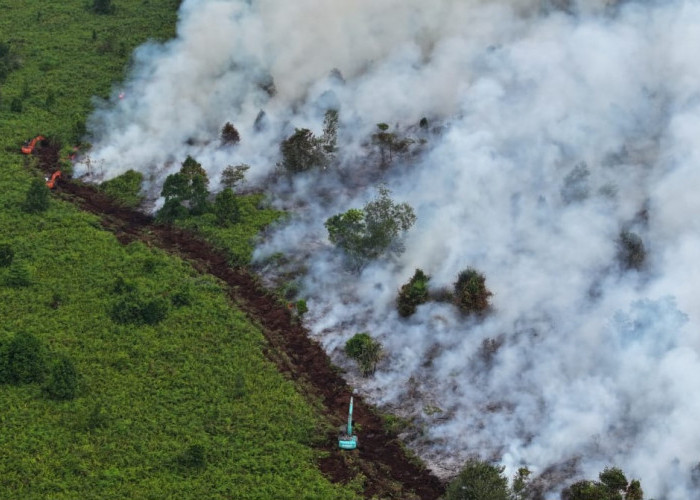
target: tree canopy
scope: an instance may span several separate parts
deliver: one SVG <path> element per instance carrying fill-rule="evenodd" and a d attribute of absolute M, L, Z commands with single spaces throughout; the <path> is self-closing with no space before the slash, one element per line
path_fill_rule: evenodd
<path fill-rule="evenodd" d="M 415 222 L 416 218 L 413 208 L 406 203 L 395 203 L 390 196 L 390 190 L 384 186 L 379 186 L 378 191 L 378 196 L 366 204 L 363 209 L 351 209 L 346 212 L 332 216 L 325 223 L 331 243 L 344 251 L 354 266 L 359 268 L 369 260 L 374 259 L 386 254 L 399 254 L 405 250 L 400 238 Z"/>

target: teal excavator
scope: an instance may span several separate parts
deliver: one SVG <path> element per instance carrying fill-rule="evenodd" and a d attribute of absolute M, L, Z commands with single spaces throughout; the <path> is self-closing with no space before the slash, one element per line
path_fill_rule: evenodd
<path fill-rule="evenodd" d="M 353 401 L 353 397 L 350 398 L 349 412 L 346 432 L 341 432 L 338 442 L 340 449 L 348 450 L 352 450 L 357 448 L 358 442 L 357 436 L 352 433 L 352 423 Z"/>

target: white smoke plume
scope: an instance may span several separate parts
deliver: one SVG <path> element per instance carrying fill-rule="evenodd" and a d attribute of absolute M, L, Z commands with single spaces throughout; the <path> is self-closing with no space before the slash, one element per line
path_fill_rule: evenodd
<path fill-rule="evenodd" d="M 347 368 L 351 382 L 378 404 L 413 419 L 422 432 L 408 433 L 409 442 L 439 474 L 450 475 L 471 454 L 500 461 L 511 473 L 525 465 L 538 474 L 562 463 L 576 463 L 575 477 L 592 477 L 612 463 L 641 481 L 648 498 L 679 500 L 700 498 L 691 470 L 700 460 L 700 399 L 695 391 L 700 381 L 700 271 L 699 172 L 700 70 L 695 53 L 700 44 L 700 1 L 567 3 L 394 0 L 298 0 L 185 0 L 182 4 L 177 38 L 163 45 L 146 45 L 135 52 L 132 76 L 91 118 L 93 152 L 78 169 L 111 178 L 132 167 L 145 173 L 154 194 L 189 153 L 204 165 L 214 182 L 228 164 L 250 163 L 250 182 L 268 186 L 275 204 L 298 208 L 289 224 L 277 229 L 257 252 L 261 261 L 276 251 L 305 256 L 302 292 L 311 307 L 306 323 L 336 362 Z M 386 183 L 396 200 L 412 204 L 419 220 L 406 239 L 406 251 L 398 259 L 378 261 L 351 275 L 327 240 L 323 223 L 328 216 L 365 204 L 379 181 Z M 451 287 L 459 271 L 471 265 L 485 274 L 494 308 L 483 320 L 461 316 L 451 304 L 430 302 L 409 319 L 400 319 L 394 306 L 398 289 L 419 267 L 431 276 L 431 288 Z M 280 141 L 302 126 L 320 133 L 324 111 L 331 106 L 340 110 L 338 165 L 274 183 Z M 362 379 L 341 353 L 345 340 L 363 330 L 382 341 L 387 355 L 372 378 Z M 399 156 L 384 170 L 366 142 L 381 121 L 423 143 L 414 157 Z M 617 261 L 618 235 L 630 229 L 642 238 L 648 255 L 642 270 L 624 270 Z M 220 147 L 217 135 L 226 121 L 234 123 L 243 138 L 237 147 Z M 427 116 L 430 130 L 416 127 Z"/>

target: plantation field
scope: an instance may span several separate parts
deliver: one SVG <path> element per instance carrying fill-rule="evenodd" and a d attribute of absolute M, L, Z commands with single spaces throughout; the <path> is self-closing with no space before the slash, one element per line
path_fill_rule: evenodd
<path fill-rule="evenodd" d="M 0 353 L 18 336 L 31 334 L 40 341 L 46 362 L 36 382 L 0 385 L 0 498 L 356 498 L 356 491 L 329 483 L 316 468 L 315 436 L 324 435 L 327 426 L 303 394 L 264 357 L 265 340 L 258 328 L 231 306 L 221 285 L 213 278 L 196 273 L 189 264 L 138 242 L 124 246 L 92 216 L 53 196 L 45 212 L 28 213 L 22 208 L 32 179 L 40 175 L 31 168 L 33 160 L 18 153 L 22 140 L 40 133 L 61 140 L 67 147 L 82 133 L 93 95 L 107 97 L 114 82 L 122 79 L 132 48 L 150 38 L 163 40 L 173 35 L 177 0 L 118 0 L 114 12 L 103 16 L 90 11 L 87 0 L 56 2 L 0 0 L 0 42 L 9 47 L 8 72 L 0 90 L 0 240 L 13 250 L 12 263 L 0 269 Z M 261 199 L 249 196 L 242 206 L 244 224 L 217 238 L 230 249 L 232 260 L 245 260 L 250 253 L 249 237 L 279 215 L 273 211 L 257 210 Z M 52 362 L 62 356 L 71 361 L 79 377 L 74 399 L 54 400 L 45 391 Z M 199 228 L 206 234 L 207 220 Z"/>

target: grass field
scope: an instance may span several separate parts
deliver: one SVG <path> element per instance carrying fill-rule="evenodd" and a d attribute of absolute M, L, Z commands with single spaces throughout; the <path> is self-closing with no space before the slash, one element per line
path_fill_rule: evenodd
<path fill-rule="evenodd" d="M 41 383 L 0 385 L 0 498 L 233 498 L 240 499 L 355 498 L 356 492 L 329 483 L 315 467 L 314 441 L 325 424 L 295 386 L 280 375 L 263 354 L 264 336 L 231 306 L 215 279 L 199 275 L 186 263 L 136 242 L 124 247 L 95 218 L 53 198 L 47 211 L 30 215 L 21 208 L 33 175 L 31 160 L 17 153 L 22 140 L 40 133 L 71 143 L 81 132 L 93 95 L 106 96 L 123 76 L 132 48 L 150 38 L 163 40 L 174 34 L 176 0 L 118 0 L 114 14 L 98 15 L 90 11 L 87 0 L 55 2 L 0 0 L 0 42 L 8 43 L 16 68 L 8 74 L 0 90 L 0 239 L 14 250 L 13 264 L 0 270 L 0 343 L 6 346 L 13 336 L 29 333 L 40 339 L 51 359 L 63 355 L 72 360 L 80 377 L 76 398 L 62 402 L 45 397 Z M 126 295 L 163 304 L 164 318 L 150 325 L 115 321 L 114 309 Z M 247 208 L 251 225 L 220 237 L 234 255 L 249 255 L 248 236 L 277 215 L 254 210 L 259 201 L 252 198 Z M 29 278 L 27 286 L 12 285 L 8 278 L 19 269 Z"/>

